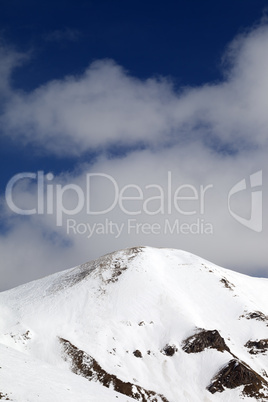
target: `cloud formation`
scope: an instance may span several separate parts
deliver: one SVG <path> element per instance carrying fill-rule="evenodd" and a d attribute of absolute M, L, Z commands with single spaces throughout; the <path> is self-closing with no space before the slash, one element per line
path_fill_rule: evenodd
<path fill-rule="evenodd" d="M 81 263 L 114 250 L 135 245 L 149 245 L 159 247 L 171 247 L 187 250 L 219 264 L 248 274 L 268 276 L 267 267 L 267 215 L 264 224 L 264 231 L 258 234 L 241 225 L 230 216 L 227 204 L 228 193 L 234 184 L 244 178 L 248 179 L 250 174 L 263 166 L 263 174 L 267 176 L 266 151 L 245 155 L 239 158 L 228 156 L 221 158 L 198 144 L 190 144 L 184 147 L 177 146 L 156 153 L 148 150 L 135 152 L 123 158 L 117 159 L 100 158 L 94 165 L 85 165 L 77 175 L 65 173 L 44 184 L 53 184 L 54 194 L 53 214 L 33 215 L 28 217 L 10 216 L 7 220 L 10 229 L 2 238 L 0 252 L 5 262 L 3 269 L 5 281 L 2 286 L 21 282 Z M 71 183 L 80 187 L 85 195 L 87 194 L 87 174 L 104 173 L 115 180 L 120 190 L 127 185 L 139 187 L 143 193 L 142 200 L 124 201 L 123 206 L 127 213 L 117 203 L 111 211 L 100 215 L 89 214 L 85 207 L 75 214 L 63 215 L 62 226 L 56 226 L 57 218 L 57 201 L 55 197 L 56 185 L 64 186 Z M 89 197 L 91 211 L 103 211 L 112 205 L 115 195 L 114 188 L 109 179 L 96 176 L 92 181 Z M 36 206 L 37 190 L 36 181 L 32 180 L 28 185 L 22 186 L 15 197 L 16 204 L 27 209 Z M 197 189 L 198 199 L 179 202 L 182 211 L 197 211 L 188 216 L 174 208 L 174 195 L 177 188 L 186 183 Z M 248 218 L 250 213 L 250 192 L 241 194 L 242 198 L 234 199 L 233 210 Z M 64 204 L 65 209 L 73 209 L 77 204 L 77 196 L 73 190 L 65 193 Z M 146 202 L 153 197 L 160 195 L 155 186 L 162 187 L 164 196 L 164 203 L 163 213 L 149 214 L 159 210 L 159 200 Z M 169 229 L 177 222 L 181 225 L 195 224 L 194 233 Z M 171 175 L 171 199 L 172 209 L 168 212 L 168 171 Z M 207 191 L 204 198 L 204 214 L 201 213 L 201 187 L 212 186 Z M 107 221 L 123 227 L 121 235 L 115 227 L 102 231 L 101 227 L 107 227 Z M 139 225 L 144 224 L 151 228 L 155 222 L 160 226 L 160 230 L 155 232 L 145 230 Z M 202 233 L 202 225 L 212 225 L 212 233 Z M 137 196 L 137 191 L 132 189 L 124 193 L 125 196 Z M 186 192 L 180 194 L 193 196 L 193 192 Z M 263 191 L 267 193 L 267 183 L 263 187 Z M 147 202 L 147 210 L 142 206 Z M 11 214 L 8 210 L 2 215 Z M 85 229 L 89 225 L 91 229 Z"/>
<path fill-rule="evenodd" d="M 268 88 L 267 68 L 268 62 L 267 48 L 268 34 L 268 26 L 261 26 L 256 29 L 235 39 L 228 48 L 225 55 L 225 81 L 209 84 L 196 88 L 185 88 L 180 91 L 174 89 L 171 82 L 163 78 L 143 80 L 133 77 L 121 67 L 111 60 L 95 61 L 81 76 L 68 76 L 61 80 L 52 81 L 29 93 L 13 93 L 1 118 L 7 134 L 42 146 L 48 151 L 58 155 L 67 153 L 77 155 L 86 150 L 104 148 L 119 143 L 125 146 L 133 146 L 142 143 L 149 147 L 195 139 L 205 141 L 215 146 L 226 146 L 235 151 L 242 148 L 267 145 L 267 136 L 266 129 L 268 121 L 266 110 L 266 95 Z M 8 55 L 4 60 L 4 69 L 11 72 L 14 56 Z"/>
<path fill-rule="evenodd" d="M 29 58 L 29 54 L 24 54 L 20 53 L 6 45 L 0 38 L 0 106 L 4 102 L 8 102 L 13 97 L 14 93 L 11 88 L 11 79 L 13 71 L 20 66 Z"/>
<path fill-rule="evenodd" d="M 86 195 L 86 175 L 93 172 L 108 174 L 113 177 L 120 188 L 132 184 L 132 195 L 136 184 L 143 190 L 145 199 L 157 195 L 156 188 L 146 186 L 157 185 L 163 189 L 165 204 L 168 197 L 167 175 L 170 171 L 173 178 L 172 193 L 181 185 L 188 184 L 194 187 L 200 196 L 200 186 L 214 186 L 207 192 L 204 214 L 200 212 L 200 199 L 182 204 L 182 208 L 197 212 L 191 215 L 183 214 L 173 207 L 170 213 L 166 208 L 154 215 L 142 210 L 142 201 L 125 203 L 132 212 L 141 207 L 141 213 L 134 215 L 125 212 L 117 206 L 101 216 L 87 214 L 85 207 L 73 216 L 64 216 L 62 227 L 57 225 L 55 192 L 53 213 L 26 217 L 13 216 L 2 198 L 2 214 L 7 230 L 1 237 L 0 253 L 6 262 L 0 269 L 5 280 L 2 289 L 85 261 L 116 249 L 139 244 L 155 246 L 180 248 L 193 252 L 224 266 L 255 275 L 267 275 L 267 217 L 264 210 L 262 233 L 257 233 L 243 226 L 233 219 L 228 210 L 228 193 L 235 184 L 245 178 L 248 188 L 250 174 L 261 170 L 263 174 L 263 204 L 267 206 L 267 169 L 268 123 L 267 104 L 268 80 L 267 25 L 261 25 L 237 38 L 226 49 L 224 61 L 224 80 L 194 88 L 175 89 L 171 81 L 164 78 L 137 79 L 111 60 L 95 61 L 81 76 L 72 76 L 50 82 L 28 93 L 16 90 L 10 86 L 9 78 L 19 58 L 17 54 L 4 52 L 0 69 L 4 72 L 0 83 L 7 94 L 0 119 L 3 133 L 23 142 L 40 147 L 46 152 L 60 157 L 68 155 L 78 156 L 90 150 L 98 151 L 96 162 L 80 166 L 79 171 L 63 173 L 50 182 L 54 187 L 70 183 L 79 186 Z M 211 223 L 213 227 L 213 234 L 155 233 L 148 234 L 135 230 L 127 231 L 127 225 L 132 217 L 139 223 L 159 223 L 163 229 L 166 219 L 191 224 L 198 220 Z M 77 223 L 93 225 L 109 221 L 125 225 L 123 234 L 117 237 L 114 233 L 95 233 L 90 237 L 68 229 L 67 218 L 73 218 Z M 91 199 L 93 208 L 105 208 L 112 198 L 114 190 L 110 183 L 99 180 L 95 184 Z M 34 206 L 36 202 L 36 181 L 16 188 L 16 201 L 22 206 Z M 251 192 L 246 190 L 235 199 L 231 207 L 245 217 L 250 218 Z M 111 158 L 106 152 L 113 146 L 128 147 L 129 153 Z M 75 193 L 70 190 L 66 201 L 70 209 L 77 202 Z M 154 212 L 159 206 L 157 199 L 149 203 Z"/>

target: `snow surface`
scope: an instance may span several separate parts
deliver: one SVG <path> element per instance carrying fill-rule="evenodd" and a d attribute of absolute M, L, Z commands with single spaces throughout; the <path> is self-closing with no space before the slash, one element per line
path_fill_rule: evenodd
<path fill-rule="evenodd" d="M 217 329 L 234 355 L 246 363 L 263 377 L 268 371 L 267 354 L 251 355 L 245 345 L 247 341 L 268 338 L 268 322 L 255 319 L 247 319 L 247 313 L 258 311 L 268 316 L 268 279 L 254 278 L 224 269 L 194 255 L 180 250 L 144 247 L 123 250 L 105 256 L 99 259 L 27 284 L 0 294 L 0 394 L 7 394 L 11 400 L 21 402 L 54 401 L 76 402 L 91 401 L 130 401 L 134 400 L 96 382 L 90 381 L 71 372 L 68 363 L 64 360 L 59 338 L 64 338 L 94 358 L 108 373 L 116 375 L 121 380 L 132 383 L 165 396 L 169 402 L 231 401 L 252 400 L 241 396 L 241 387 L 212 395 L 206 388 L 216 373 L 233 358 L 227 351 L 221 352 L 210 348 L 195 354 L 187 354 L 182 349 L 183 341 L 201 329 L 212 330 Z M 172 357 L 161 352 L 166 345 L 176 345 L 177 351 Z M 133 351 L 140 350 L 142 358 L 135 357 Z"/>

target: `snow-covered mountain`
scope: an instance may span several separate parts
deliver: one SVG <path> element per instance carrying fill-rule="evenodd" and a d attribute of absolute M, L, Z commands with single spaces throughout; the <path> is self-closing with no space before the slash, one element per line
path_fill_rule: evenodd
<path fill-rule="evenodd" d="M 9 400 L 19 402 L 88 402 L 137 401 L 188 402 L 213 401 L 268 400 L 268 280 L 250 277 L 221 268 L 198 257 L 180 250 L 139 247 L 115 252 L 92 262 L 64 271 L 5 292 L 0 293 L 0 400 Z"/>

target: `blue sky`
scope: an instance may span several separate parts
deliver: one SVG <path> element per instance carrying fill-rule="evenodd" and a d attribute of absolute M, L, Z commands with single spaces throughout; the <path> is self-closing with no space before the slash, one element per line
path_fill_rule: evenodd
<path fill-rule="evenodd" d="M 237 34 L 258 21 L 264 15 L 267 2 L 263 0 L 217 2 L 209 0 L 205 2 L 193 1 L 153 1 L 84 1 L 46 2 L 39 4 L 33 1 L 13 1 L 1 3 L 1 28 L 4 38 L 19 49 L 26 51 L 32 50 L 34 55 L 29 65 L 15 74 L 15 85 L 24 89 L 33 88 L 52 79 L 59 78 L 67 74 L 79 74 L 95 59 L 111 58 L 128 70 L 135 76 L 145 78 L 157 75 L 172 76 L 178 84 L 195 85 L 221 78 L 218 66 L 225 47 Z"/>
<path fill-rule="evenodd" d="M 124 68 L 133 76 L 142 79 L 161 76 L 169 78 L 178 90 L 184 86 L 196 86 L 223 79 L 222 56 L 227 46 L 235 36 L 250 28 L 266 15 L 267 1 L 221 2 L 177 1 L 155 2 L 119 1 L 115 2 L 101 1 L 86 1 L 46 2 L 40 5 L 33 1 L 5 1 L 1 3 L 0 26 L 1 40 L 3 45 L 27 55 L 25 62 L 18 68 L 13 70 L 11 83 L 14 88 L 28 92 L 54 79 L 60 79 L 65 76 L 82 74 L 89 64 L 99 59 L 111 59 Z M 21 153 L 21 147 L 9 142 L 9 138 L 1 138 L 1 188 L 5 187 L 6 182 L 10 175 L 22 170 L 45 169 L 51 165 L 51 156 L 44 155 L 41 149 L 24 149 Z M 75 158 L 62 158 L 53 160 L 53 169 L 59 171 L 77 163 Z"/>
<path fill-rule="evenodd" d="M 1 241 L 0 248 L 2 259 L 0 266 L 1 290 L 86 261 L 113 250 L 138 244 L 182 248 L 232 269 L 253 275 L 268 276 L 266 251 L 267 237 L 267 217 L 262 209 L 262 230 L 258 232 L 241 224 L 234 216 L 254 217 L 250 190 L 242 192 L 227 206 L 228 193 L 235 184 L 244 179 L 249 188 L 251 174 L 262 171 L 263 206 L 267 196 L 265 176 L 267 169 L 267 101 L 268 33 L 266 1 L 251 0 L 242 2 L 188 1 L 143 2 L 121 1 L 77 1 L 36 3 L 32 1 L 3 1 L 0 7 L 0 85 Z M 203 214 L 198 203 L 191 209 L 189 200 L 184 215 L 175 209 L 170 215 L 165 208 L 157 214 L 131 214 L 141 206 L 134 202 L 126 214 L 119 205 L 101 216 L 89 216 L 84 209 L 72 218 L 79 224 L 102 225 L 106 219 L 125 226 L 120 237 L 110 232 L 88 236 L 67 229 L 67 215 L 61 227 L 56 224 L 55 207 L 52 214 L 22 216 L 12 212 L 6 202 L 5 189 L 10 179 L 17 173 L 38 171 L 53 172 L 53 186 L 73 184 L 86 192 L 86 175 L 95 172 L 110 175 L 119 186 L 132 186 L 130 197 L 141 188 L 146 202 L 146 186 L 157 185 L 162 188 L 167 203 L 167 176 L 170 171 L 173 177 L 172 191 L 184 184 L 193 196 L 193 186 L 200 197 L 200 186 L 212 185 L 206 199 L 206 209 Z M 187 233 L 165 233 L 165 219 L 170 219 L 170 224 L 180 220 L 179 224 L 210 224 L 214 231 L 210 235 Z M 15 188 L 18 205 L 35 205 L 37 181 L 24 180 Z M 104 198 L 112 198 L 111 182 L 99 180 L 91 195 L 93 204 L 101 206 Z M 137 233 L 126 228 L 132 215 L 138 219 L 138 223 L 160 224 L 162 233 Z M 69 209 L 75 205 L 75 191 L 68 193 Z"/>

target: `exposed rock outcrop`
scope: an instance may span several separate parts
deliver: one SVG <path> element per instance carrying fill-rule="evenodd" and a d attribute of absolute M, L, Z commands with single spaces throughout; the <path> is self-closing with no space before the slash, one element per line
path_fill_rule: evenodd
<path fill-rule="evenodd" d="M 80 375 L 90 380 L 97 381 L 108 388 L 112 387 L 115 391 L 135 399 L 141 402 L 169 402 L 163 395 L 158 394 L 153 391 L 145 389 L 137 385 L 135 385 L 129 382 L 124 382 L 114 375 L 105 371 L 95 359 L 82 350 L 79 349 L 66 339 L 60 338 L 59 339 L 63 347 L 64 355 L 65 360 L 70 361 L 71 369 L 75 374 Z"/>
<path fill-rule="evenodd" d="M 142 352 L 141 354 L 140 350 L 135 350 L 133 353 L 135 357 L 140 358 L 142 358 Z"/>
<path fill-rule="evenodd" d="M 259 321 L 262 321 L 267 323 L 266 325 L 268 326 L 268 316 L 263 313 L 259 311 L 255 311 L 251 312 L 245 312 L 247 313 L 242 315 L 238 318 L 245 318 L 249 320 L 252 319 Z"/>
<path fill-rule="evenodd" d="M 167 356 L 173 356 L 178 349 L 177 349 L 175 345 L 166 345 L 161 351 L 161 353 L 165 354 Z"/>
<path fill-rule="evenodd" d="M 254 354 L 264 353 L 268 351 L 268 339 L 262 339 L 254 341 L 250 340 L 244 346 L 250 349 L 248 353 L 256 355 Z"/>
<path fill-rule="evenodd" d="M 1 392 L 0 393 L 0 400 L 11 401 L 11 400 L 8 396 L 8 395 Z"/>
<path fill-rule="evenodd" d="M 268 400 L 268 384 L 266 380 L 252 369 L 245 363 L 236 359 L 232 359 L 227 365 L 218 372 L 212 380 L 210 385 L 206 388 L 213 394 L 217 392 L 223 392 L 225 388 L 233 389 L 240 386 L 244 386 L 242 393 L 245 396 L 254 398 L 257 400 Z"/>
<path fill-rule="evenodd" d="M 183 350 L 187 353 L 197 353 L 201 352 L 207 348 L 215 349 L 221 352 L 227 351 L 230 352 L 230 350 L 221 336 L 217 330 L 202 330 L 199 332 L 189 337 L 183 341 L 183 347 L 182 345 Z"/>

